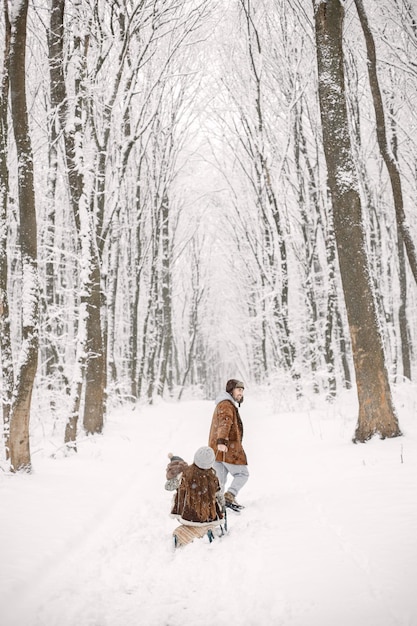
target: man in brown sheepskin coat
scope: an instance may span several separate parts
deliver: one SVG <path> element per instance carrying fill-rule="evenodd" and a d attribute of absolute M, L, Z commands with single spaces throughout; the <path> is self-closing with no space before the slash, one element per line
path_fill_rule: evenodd
<path fill-rule="evenodd" d="M 242 445 L 243 433 L 243 424 L 238 409 L 243 400 L 244 388 L 244 383 L 236 379 L 229 379 L 226 384 L 226 391 L 221 393 L 216 399 L 216 405 L 213 415 L 209 437 L 209 445 L 214 451 L 216 460 L 214 466 L 219 479 L 222 490 L 224 490 L 228 475 L 232 475 L 232 482 L 224 495 L 226 506 L 237 512 L 244 508 L 236 500 L 237 494 L 247 481 L 249 477 L 246 454 Z"/>

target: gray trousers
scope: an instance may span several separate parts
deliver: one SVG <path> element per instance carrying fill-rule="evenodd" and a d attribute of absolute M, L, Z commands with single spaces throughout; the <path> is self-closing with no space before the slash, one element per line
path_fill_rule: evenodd
<path fill-rule="evenodd" d="M 240 490 L 246 483 L 249 477 L 248 465 L 237 465 L 216 461 L 213 466 L 217 474 L 222 491 L 224 491 L 225 486 L 228 474 L 230 473 L 233 477 L 232 482 L 227 491 L 234 496 L 236 496 Z"/>

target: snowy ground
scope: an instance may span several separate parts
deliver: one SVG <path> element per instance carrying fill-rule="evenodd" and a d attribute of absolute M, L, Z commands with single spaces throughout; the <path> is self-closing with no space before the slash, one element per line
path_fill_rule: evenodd
<path fill-rule="evenodd" d="M 191 461 L 195 449 L 206 444 L 213 403 L 193 401 L 114 411 L 107 420 L 105 435 L 82 440 L 76 457 L 51 456 L 50 437 L 33 451 L 34 474 L 14 477 L 0 471 L 0 626 L 225 626 L 233 623 L 239 626 L 417 626 L 417 445 L 416 388 L 408 386 L 396 391 L 396 403 L 404 437 L 355 445 L 351 442 L 356 420 L 356 404 L 353 392 L 332 406 L 289 408 L 248 391 L 241 412 L 245 425 L 245 442 L 252 476 L 238 499 L 247 506 L 240 516 L 229 513 L 229 535 L 210 544 L 203 539 L 174 553 L 170 535 L 176 524 L 169 516 L 171 493 L 164 491 L 165 469 L 169 450 Z"/>

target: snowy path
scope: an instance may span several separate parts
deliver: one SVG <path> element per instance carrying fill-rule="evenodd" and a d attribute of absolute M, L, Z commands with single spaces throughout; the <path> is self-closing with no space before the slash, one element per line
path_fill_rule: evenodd
<path fill-rule="evenodd" d="M 339 416 L 314 414 L 266 415 L 263 406 L 247 400 L 242 408 L 251 477 L 240 498 L 247 506 L 240 516 L 229 513 L 229 536 L 210 544 L 202 540 L 174 553 L 169 536 L 176 523 L 168 517 L 171 495 L 163 490 L 168 450 L 191 460 L 195 448 L 205 444 L 212 406 L 209 402 L 193 402 L 146 408 L 137 413 L 114 413 L 108 423 L 105 437 L 83 443 L 76 458 L 52 460 L 45 457 L 35 464 L 35 476 L 7 478 L 0 483 L 0 501 L 14 508 L 11 515 L 1 521 L 0 626 L 222 626 L 233 623 L 243 626 L 353 626 L 417 626 L 417 596 L 414 591 L 417 568 L 416 429 L 406 438 L 354 447 L 349 440 L 354 424 Z"/>

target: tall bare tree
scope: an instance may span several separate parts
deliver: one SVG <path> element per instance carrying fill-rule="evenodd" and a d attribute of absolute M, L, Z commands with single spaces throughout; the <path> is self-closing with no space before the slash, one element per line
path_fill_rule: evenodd
<path fill-rule="evenodd" d="M 359 404 L 359 414 L 354 441 L 366 441 L 377 433 L 383 438 L 401 435 L 391 394 L 382 339 L 378 323 L 376 306 L 369 269 L 360 195 L 350 142 L 344 78 L 344 59 L 342 41 L 344 10 L 341 0 L 313 0 L 318 71 L 320 107 L 323 137 L 323 144 L 328 173 L 328 183 L 332 201 L 334 228 L 351 339 Z"/>
<path fill-rule="evenodd" d="M 25 68 L 28 0 L 22 0 L 21 4 L 16 4 L 9 16 L 11 28 L 10 63 L 10 82 L 12 121 L 17 154 L 18 174 L 19 234 L 22 270 L 22 317 L 21 321 L 22 341 L 13 397 L 10 426 L 10 454 L 11 466 L 14 471 L 31 471 L 31 463 L 29 437 L 29 425 L 32 394 L 38 361 L 39 331 L 39 291 L 37 261 L 37 225 L 36 218 L 32 150 L 29 129 L 26 96 L 26 72 L 21 69 Z"/>
<path fill-rule="evenodd" d="M 7 287 L 8 279 L 8 269 L 7 246 L 8 239 L 7 210 L 9 189 L 8 152 L 8 112 L 9 82 L 9 62 L 11 31 L 8 13 L 8 2 L 4 0 L 3 5 L 4 44 L 3 55 L 3 63 L 0 76 L 0 203 L 0 346 L 2 389 L 1 400 L 6 456 L 8 460 L 9 455 L 10 413 L 14 380 L 9 311 L 9 304 Z"/>
<path fill-rule="evenodd" d="M 395 154 L 395 146 L 390 146 L 388 137 L 384 105 L 378 77 L 376 48 L 373 33 L 364 6 L 363 0 L 354 0 L 356 6 L 365 40 L 367 53 L 367 64 L 369 80 L 376 120 L 376 132 L 379 148 L 389 176 L 393 199 L 398 233 L 397 238 L 401 274 L 400 279 L 400 290 L 401 298 L 399 310 L 400 334 L 402 347 L 404 374 L 410 379 L 411 373 L 409 362 L 407 322 L 404 314 L 406 297 L 406 285 L 403 248 L 405 248 L 410 267 L 415 280 L 417 283 L 417 252 L 405 212 L 400 169 Z"/>

